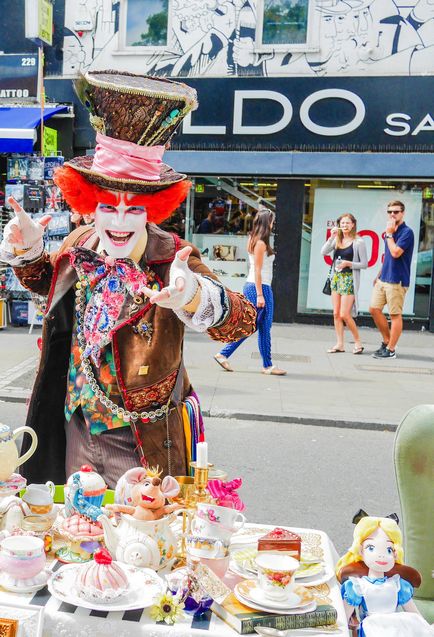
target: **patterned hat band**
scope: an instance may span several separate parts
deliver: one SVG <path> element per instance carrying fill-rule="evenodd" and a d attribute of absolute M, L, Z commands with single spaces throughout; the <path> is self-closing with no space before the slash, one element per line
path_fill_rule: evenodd
<path fill-rule="evenodd" d="M 144 181 L 159 181 L 161 177 L 162 158 L 165 150 L 165 145 L 149 146 L 142 146 L 135 143 L 112 138 L 97 132 L 96 139 L 96 143 L 95 154 L 93 159 L 92 170 L 100 174 L 117 179 L 132 179 Z"/>

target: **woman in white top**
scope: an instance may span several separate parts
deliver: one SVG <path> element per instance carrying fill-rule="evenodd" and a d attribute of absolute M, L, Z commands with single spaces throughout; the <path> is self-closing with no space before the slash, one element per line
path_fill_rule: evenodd
<path fill-rule="evenodd" d="M 273 320 L 274 300 L 271 286 L 273 266 L 275 255 L 270 245 L 270 236 L 275 218 L 275 213 L 261 206 L 254 219 L 252 230 L 249 237 L 247 247 L 249 259 L 249 272 L 243 291 L 244 295 L 256 306 L 258 313 L 257 320 L 258 344 L 263 364 L 263 373 L 269 375 L 286 375 L 285 371 L 274 366 L 271 359 L 271 328 Z M 227 360 L 245 339 L 240 340 L 226 345 L 214 358 L 226 371 L 234 371 Z"/>

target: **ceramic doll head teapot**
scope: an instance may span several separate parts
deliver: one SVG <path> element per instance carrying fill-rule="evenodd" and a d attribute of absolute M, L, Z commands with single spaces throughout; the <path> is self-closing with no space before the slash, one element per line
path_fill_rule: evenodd
<path fill-rule="evenodd" d="M 7 482 L 18 467 L 28 460 L 33 454 L 37 448 L 38 440 L 36 432 L 31 428 L 27 426 L 20 427 L 12 431 L 9 426 L 0 423 L 0 482 Z M 15 443 L 16 438 L 25 432 L 29 433 L 32 440 L 31 445 L 28 451 L 19 457 L 17 447 Z"/>

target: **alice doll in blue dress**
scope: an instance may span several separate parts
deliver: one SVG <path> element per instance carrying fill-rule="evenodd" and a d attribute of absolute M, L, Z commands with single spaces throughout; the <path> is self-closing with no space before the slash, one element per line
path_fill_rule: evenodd
<path fill-rule="evenodd" d="M 360 621 L 358 637 L 434 637 L 434 628 L 427 623 L 420 614 L 413 599 L 413 585 L 405 577 L 410 579 L 420 577 L 417 571 L 403 565 L 402 534 L 395 519 L 365 516 L 358 521 L 354 530 L 353 543 L 349 550 L 339 561 L 336 568 L 337 577 L 342 583 L 341 591 L 348 620 L 356 608 Z M 348 575 L 355 572 L 358 576 Z"/>

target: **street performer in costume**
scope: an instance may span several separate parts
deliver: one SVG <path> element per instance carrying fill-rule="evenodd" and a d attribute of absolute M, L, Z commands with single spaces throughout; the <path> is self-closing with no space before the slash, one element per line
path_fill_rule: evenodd
<path fill-rule="evenodd" d="M 0 258 L 12 265 L 22 284 L 31 291 L 48 296 L 40 364 L 30 402 L 27 422 L 39 435 L 39 450 L 25 466 L 25 474 L 30 482 L 44 482 L 48 476 L 57 484 L 85 464 L 91 464 L 112 488 L 125 471 L 138 465 L 159 465 L 165 474 L 187 475 L 189 461 L 195 458 L 195 443 L 203 426 L 199 405 L 184 368 L 182 356 L 184 325 L 224 342 L 237 340 L 255 331 L 256 310 L 242 295 L 226 290 L 202 262 L 196 247 L 157 227 L 183 202 L 191 184 L 181 175 L 162 162 L 163 151 L 186 113 L 197 107 L 196 92 L 182 83 L 113 71 L 91 71 L 75 82 L 78 95 L 90 112 L 90 121 L 97 132 L 95 155 L 74 158 L 56 171 L 54 178 L 76 217 L 94 218 L 94 225 L 81 225 L 70 234 L 56 255 L 44 252 L 43 235 L 47 219 L 34 222 L 14 200 L 10 200 L 16 216 L 7 224 L 0 250 Z"/>

